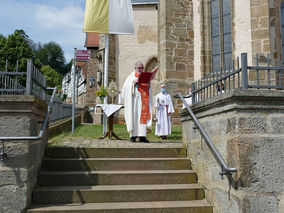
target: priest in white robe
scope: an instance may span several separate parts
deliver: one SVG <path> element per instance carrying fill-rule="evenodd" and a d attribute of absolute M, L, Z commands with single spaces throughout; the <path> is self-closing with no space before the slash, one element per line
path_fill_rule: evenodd
<path fill-rule="evenodd" d="M 163 139 L 167 139 L 167 135 L 170 135 L 171 133 L 171 118 L 170 114 L 174 112 L 174 108 L 172 102 L 171 96 L 170 95 L 166 93 L 166 90 L 165 85 L 161 85 L 160 88 L 161 92 L 155 96 L 155 106 L 157 110 L 156 111 L 156 117 L 157 121 L 156 124 L 155 135 L 159 136 Z"/>
<path fill-rule="evenodd" d="M 130 74 L 126 79 L 122 88 L 121 97 L 124 101 L 124 113 L 127 130 L 130 134 L 130 138 L 131 142 L 136 142 L 136 138 L 139 138 L 139 142 L 150 142 L 146 138 L 147 128 L 151 128 L 152 124 L 152 110 L 151 112 L 152 97 L 150 84 L 146 84 L 138 85 L 138 79 L 141 73 L 144 72 L 144 64 L 138 61 L 135 65 L 135 71 Z"/>

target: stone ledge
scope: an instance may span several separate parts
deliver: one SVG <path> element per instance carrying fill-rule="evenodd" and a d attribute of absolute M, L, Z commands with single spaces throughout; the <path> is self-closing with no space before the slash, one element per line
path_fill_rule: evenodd
<path fill-rule="evenodd" d="M 34 101 L 39 98 L 34 97 L 36 96 L 30 95 L 1 95 L 0 100 L 0 102 L 34 102 Z"/>
<path fill-rule="evenodd" d="M 5 96 L 0 96 L 0 113 L 1 117 L 8 116 L 24 116 L 22 115 L 29 116 L 30 114 L 34 114 L 40 117 L 46 113 L 48 105 L 43 101 L 37 97 L 32 95 L 31 96 L 21 95 L 3 95 Z"/>
<path fill-rule="evenodd" d="M 46 103 L 37 97 L 33 95 L 1 95 L 0 98 L 0 102 L 23 102 L 25 103 L 30 102 L 34 102 L 40 105 L 45 106 L 46 104 Z"/>
<path fill-rule="evenodd" d="M 192 111 L 196 114 L 198 118 L 204 117 L 210 114 L 210 115 L 222 113 L 237 110 L 243 111 L 256 109 L 259 110 L 275 110 L 280 112 L 284 111 L 284 91 L 266 90 L 259 90 L 249 89 L 245 90 L 241 89 L 235 89 L 218 96 L 216 96 L 191 106 Z M 190 120 L 189 114 L 185 108 L 180 111 L 180 115 L 183 121 Z"/>

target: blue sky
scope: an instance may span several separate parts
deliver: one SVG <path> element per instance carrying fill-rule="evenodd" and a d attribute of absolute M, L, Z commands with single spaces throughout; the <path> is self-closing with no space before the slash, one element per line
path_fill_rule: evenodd
<path fill-rule="evenodd" d="M 60 45 L 64 52 L 67 63 L 73 57 L 74 51 L 74 46 L 78 49 L 84 49 L 85 35 L 83 32 L 83 27 L 85 4 L 85 0 L 0 0 L 0 33 L 6 37 L 17 29 L 23 29 L 32 41 L 36 42 L 46 43 L 50 41 L 54 41 Z"/>

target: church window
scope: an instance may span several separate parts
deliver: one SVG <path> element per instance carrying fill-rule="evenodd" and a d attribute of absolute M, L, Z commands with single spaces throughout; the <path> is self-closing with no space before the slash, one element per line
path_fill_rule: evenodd
<path fill-rule="evenodd" d="M 211 0 L 211 25 L 212 53 L 212 66 L 213 72 L 219 72 L 221 67 L 226 70 L 228 70 L 232 64 L 232 41 L 231 18 L 231 0 Z"/>

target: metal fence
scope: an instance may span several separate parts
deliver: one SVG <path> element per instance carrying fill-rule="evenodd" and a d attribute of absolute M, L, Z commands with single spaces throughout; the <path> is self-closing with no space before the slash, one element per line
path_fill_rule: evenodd
<path fill-rule="evenodd" d="M 59 97 L 55 97 L 52 106 L 52 111 L 50 115 L 50 120 L 49 118 L 50 123 L 52 123 L 62 119 L 67 118 L 72 116 L 72 104 L 63 103 L 61 98 Z M 82 109 L 78 107 L 75 107 L 75 114 L 80 114 Z M 46 97 L 46 101 L 47 103 L 50 99 L 51 98 L 50 95 L 47 95 Z"/>
<path fill-rule="evenodd" d="M 6 62 L 5 71 L 0 71 L 0 94 L 3 95 L 20 95 L 25 94 L 25 88 L 19 81 L 27 74 L 24 72 L 19 72 L 18 69 L 18 62 L 17 60 L 16 68 L 16 72 L 9 72 L 8 69 L 8 62 L 6 59 Z"/>
<path fill-rule="evenodd" d="M 47 89 L 46 86 L 46 79 L 43 75 L 33 64 L 31 60 L 27 60 L 27 70 L 23 72 L 19 71 L 18 66 L 18 60 L 17 62 L 15 71 L 8 71 L 8 61 L 6 60 L 5 72 L 0 70 L 0 95 L 34 95 L 38 97 L 45 102 L 48 103 L 50 102 L 51 96 L 45 93 Z M 71 117 L 72 113 L 72 105 L 70 104 L 62 103 L 62 99 L 55 96 L 54 101 L 51 105 L 53 110 L 50 114 L 49 122 L 54 122 L 64 118 Z M 80 113 L 80 108 L 76 107 L 75 110 L 75 114 Z"/>
<path fill-rule="evenodd" d="M 232 63 L 232 67 L 228 70 L 224 70 L 220 69 L 220 71 L 216 73 L 211 73 L 205 76 L 201 79 L 192 83 L 192 103 L 194 104 L 212 97 L 217 96 L 229 90 L 236 89 L 247 89 L 251 88 L 260 89 L 284 89 L 284 67 L 280 67 L 280 59 L 278 59 L 278 66 L 271 66 L 270 61 L 271 61 L 270 56 L 264 57 L 267 65 L 260 65 L 259 60 L 259 56 L 260 55 L 256 54 L 256 66 L 248 66 L 247 53 L 242 53 L 241 56 L 241 63 L 238 56 L 236 63 L 233 59 Z"/>
<path fill-rule="evenodd" d="M 43 100 L 45 100 L 46 92 L 45 94 L 46 88 L 46 79 L 43 75 L 33 64 L 31 60 L 27 60 L 27 70 L 24 72 L 19 71 L 18 68 L 18 60 L 16 66 L 16 70 L 15 72 L 11 71 L 8 70 L 8 62 L 6 59 L 6 62 L 5 71 L 0 71 L 0 95 L 35 95 L 42 99 Z"/>

